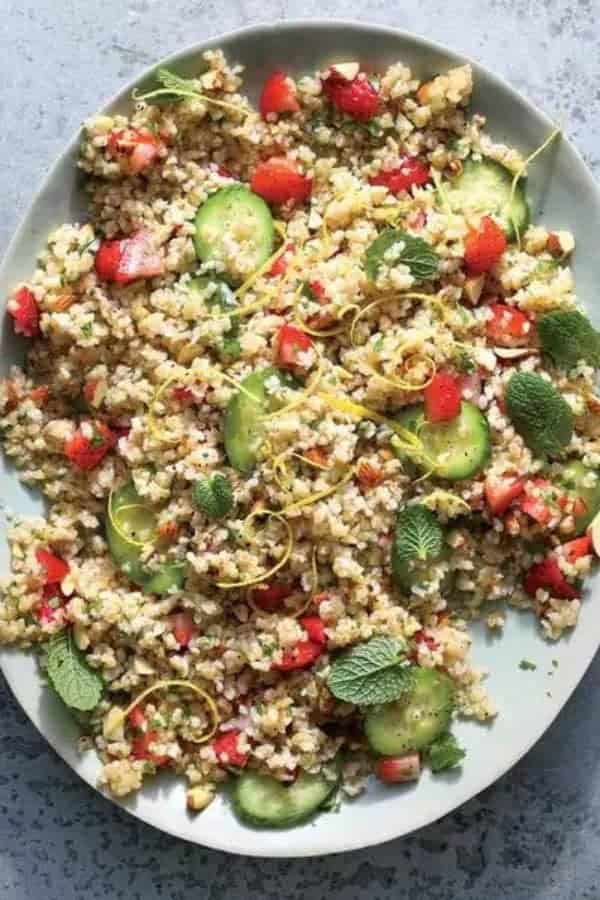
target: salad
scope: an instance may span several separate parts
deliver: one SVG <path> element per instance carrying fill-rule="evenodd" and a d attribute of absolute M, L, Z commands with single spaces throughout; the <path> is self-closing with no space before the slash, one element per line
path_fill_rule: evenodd
<path fill-rule="evenodd" d="M 468 113 L 473 77 L 468 64 L 421 82 L 401 61 L 376 74 L 349 60 L 295 80 L 282 70 L 267 74 L 256 110 L 242 92 L 242 69 L 211 50 L 189 79 L 160 68 L 147 92 L 134 92 L 129 116 L 102 114 L 85 123 L 80 156 L 90 211 L 87 222 L 61 225 L 51 234 L 30 275 L 8 297 L 7 314 L 26 345 L 26 362 L 0 384 L 0 425 L 4 451 L 48 503 L 45 517 L 10 518 L 11 575 L 2 583 L 0 641 L 36 651 L 43 676 L 81 724 L 80 750 L 98 753 L 101 785 L 122 797 L 167 768 L 187 779 L 189 811 L 203 811 L 228 782 L 235 812 L 250 825 L 289 828 L 363 790 L 370 774 L 391 786 L 471 763 L 454 732 L 458 716 L 489 720 L 498 712 L 469 656 L 469 621 L 477 616 L 501 630 L 508 604 L 529 608 L 549 640 L 576 625 L 585 580 L 600 542 L 600 398 L 595 393 L 600 337 L 577 303 L 570 261 L 575 241 L 567 230 L 549 230 L 534 218 L 525 174 L 559 133 L 526 155 L 489 137 L 482 115 Z"/>

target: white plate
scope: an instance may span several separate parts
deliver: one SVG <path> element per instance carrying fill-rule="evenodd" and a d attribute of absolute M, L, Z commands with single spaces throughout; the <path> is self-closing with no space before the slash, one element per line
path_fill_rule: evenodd
<path fill-rule="evenodd" d="M 186 840 L 235 853 L 272 857 L 319 855 L 364 847 L 397 837 L 436 820 L 477 794 L 508 770 L 546 730 L 583 675 L 598 647 L 597 615 L 591 595 L 598 587 L 597 575 L 590 580 L 578 628 L 556 645 L 543 642 L 532 616 L 510 612 L 502 638 L 488 636 L 483 628 L 475 628 L 474 662 L 492 670 L 488 685 L 502 712 L 492 727 L 460 722 L 455 731 L 468 752 L 462 770 L 434 778 L 427 772 L 416 786 L 389 789 L 374 782 L 363 796 L 333 813 L 320 815 L 315 822 L 287 831 L 259 831 L 240 824 L 222 796 L 198 817 L 186 813 L 184 783 L 162 775 L 122 807 L 149 824 Z M 296 76 L 335 61 L 359 59 L 376 70 L 401 59 L 420 77 L 429 77 L 465 60 L 420 38 L 388 28 L 348 22 L 307 20 L 245 29 L 193 46 L 163 62 L 189 72 L 206 48 L 222 47 L 231 61 L 246 65 L 247 90 L 255 98 L 267 73 L 281 67 Z M 577 151 L 563 139 L 536 161 L 527 187 L 535 218 L 542 213 L 545 225 L 573 229 L 578 241 L 575 266 L 579 298 L 589 303 L 597 291 L 593 268 L 600 229 L 600 193 Z M 12 241 L 0 271 L 0 290 L 5 297 L 16 281 L 27 277 L 49 230 L 59 224 L 85 218 L 76 164 L 78 134 L 51 170 Z M 93 787 L 100 767 L 93 752 L 80 756 L 76 749 L 77 729 L 60 702 L 43 687 L 33 656 L 4 648 L 0 655 L 1 665 L 13 693 L 34 724 L 69 765 Z M 488 115 L 491 134 L 529 153 L 543 142 L 553 124 L 504 82 L 474 64 L 476 86 L 472 108 Z M 9 508 L 21 514 L 40 511 L 42 503 L 19 483 L 11 466 L 0 463 L 0 495 Z M 2 371 L 22 359 L 22 348 L 5 316 L 2 327 Z M 105 109 L 125 108 L 133 86 L 151 78 L 148 70 L 141 79 L 128 85 Z M 523 657 L 537 663 L 536 671 L 524 672 L 518 668 Z M 8 554 L 4 541 L 0 551 L 0 566 L 8 570 Z"/>

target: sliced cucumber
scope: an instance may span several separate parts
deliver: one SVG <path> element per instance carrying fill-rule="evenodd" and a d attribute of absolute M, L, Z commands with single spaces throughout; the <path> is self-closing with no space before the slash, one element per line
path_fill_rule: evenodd
<path fill-rule="evenodd" d="M 454 686 L 452 681 L 447 675 L 431 669 L 415 667 L 413 671 L 413 686 L 406 696 L 391 703 L 369 708 L 366 714 L 364 724 L 365 733 L 371 747 L 375 752 L 384 755 L 397 755 L 412 750 L 421 750 L 433 742 L 437 737 L 448 729 L 454 704 Z"/>
<path fill-rule="evenodd" d="M 247 770 L 237 779 L 233 794 L 234 806 L 240 818 L 251 824 L 264 827 L 284 828 L 293 826 L 307 819 L 321 807 L 337 787 L 338 780 L 330 781 L 321 774 L 310 774 L 303 771 L 291 785 L 285 785 L 271 776 Z"/>
<path fill-rule="evenodd" d="M 199 208 L 195 220 L 195 247 L 198 258 L 203 262 L 218 261 L 225 263 L 228 275 L 234 282 L 242 279 L 260 267 L 273 252 L 274 238 L 273 219 L 269 208 L 263 199 L 242 185 L 234 185 L 219 190 L 208 198 Z M 240 261 L 231 259 L 231 249 L 227 247 L 228 238 L 235 240 L 235 235 L 242 233 L 244 264 L 237 265 Z"/>
<path fill-rule="evenodd" d="M 600 473 L 588 467 L 578 460 L 573 460 L 565 466 L 561 476 L 561 482 L 569 491 L 573 498 L 581 498 L 584 502 L 586 507 L 585 511 L 575 517 L 575 528 L 577 534 L 582 534 L 587 528 L 595 516 L 600 510 Z M 595 476 L 595 482 L 590 484 Z"/>
<path fill-rule="evenodd" d="M 277 378 L 281 386 L 293 387 L 295 383 L 292 377 L 274 367 L 268 367 L 252 373 L 243 380 L 239 391 L 233 395 L 228 404 L 225 416 L 224 429 L 224 440 L 226 453 L 233 468 L 245 475 L 250 475 L 256 464 L 256 455 L 261 442 L 264 430 L 262 416 L 278 408 L 280 404 L 276 394 L 267 392 L 267 382 L 272 378 Z"/>
<path fill-rule="evenodd" d="M 486 214 L 495 216 L 503 227 L 509 240 L 514 240 L 518 233 L 522 235 L 529 224 L 530 212 L 523 180 L 520 180 L 511 196 L 512 186 L 514 176 L 509 170 L 497 161 L 485 158 L 479 161 L 469 158 L 464 162 L 462 172 L 452 180 L 446 191 L 448 202 L 454 211 L 469 214 Z"/>
<path fill-rule="evenodd" d="M 401 425 L 418 435 L 423 445 L 424 455 L 435 463 L 435 476 L 449 480 L 462 480 L 473 476 L 483 468 L 489 459 L 491 451 L 491 442 L 488 422 L 482 412 L 473 404 L 463 400 L 459 416 L 450 422 L 430 423 L 425 420 L 423 404 L 412 407 L 401 415 L 397 420 Z M 395 436 L 391 440 L 392 449 L 402 459 L 403 453 L 402 444 Z M 419 466 L 425 470 L 428 462 L 422 462 Z"/>
<path fill-rule="evenodd" d="M 117 566 L 135 583 L 149 593 L 164 594 L 183 587 L 187 567 L 185 563 L 167 563 L 154 570 L 150 570 L 140 561 L 141 543 L 152 540 L 155 532 L 156 516 L 152 510 L 136 492 L 134 485 L 130 482 L 112 495 L 110 510 L 107 510 L 106 535 L 111 555 Z"/>

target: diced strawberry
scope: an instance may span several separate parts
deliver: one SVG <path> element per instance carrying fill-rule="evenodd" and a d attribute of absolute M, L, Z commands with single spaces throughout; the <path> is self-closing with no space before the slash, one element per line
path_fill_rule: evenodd
<path fill-rule="evenodd" d="M 177 642 L 182 648 L 186 648 L 192 639 L 198 632 L 198 627 L 196 626 L 191 612 L 187 611 L 181 611 L 171 615 L 169 619 L 174 636 Z"/>
<path fill-rule="evenodd" d="M 270 113 L 295 112 L 299 111 L 300 107 L 296 97 L 296 89 L 293 80 L 280 70 L 276 70 L 266 80 L 262 90 L 259 102 L 259 109 L 262 116 L 265 120 Z"/>
<path fill-rule="evenodd" d="M 38 406 L 44 406 L 48 401 L 50 394 L 50 390 L 48 386 L 44 385 L 40 385 L 33 389 L 32 389 L 29 395 L 30 399 Z"/>
<path fill-rule="evenodd" d="M 39 548 L 35 551 L 36 558 L 45 571 L 45 585 L 51 585 L 60 583 L 69 572 L 69 567 L 68 563 L 47 549 Z"/>
<path fill-rule="evenodd" d="M 238 747 L 239 739 L 241 732 L 237 729 L 233 729 L 223 732 L 212 741 L 212 748 L 219 762 L 224 765 L 230 765 L 242 768 L 247 764 L 249 754 L 239 751 Z"/>
<path fill-rule="evenodd" d="M 303 627 L 307 634 L 309 639 L 316 644 L 321 645 L 327 645 L 327 637 L 325 631 L 325 627 L 323 622 L 319 616 L 304 616 L 299 619 L 299 624 Z"/>
<path fill-rule="evenodd" d="M 498 261 L 506 249 L 507 243 L 505 234 L 501 227 L 494 222 L 489 216 L 483 216 L 477 229 L 471 229 L 465 240 L 465 252 L 464 256 L 466 267 L 470 274 L 481 274 L 489 271 Z"/>
<path fill-rule="evenodd" d="M 383 782 L 388 784 L 399 783 L 403 783 L 416 780 L 420 777 L 420 756 L 415 751 L 402 756 L 396 757 L 382 757 L 378 759 L 375 770 L 377 777 Z"/>
<path fill-rule="evenodd" d="M 329 461 L 329 455 L 327 450 L 321 446 L 315 446 L 305 451 L 303 455 L 317 466 L 326 467 Z"/>
<path fill-rule="evenodd" d="M 148 232 L 140 231 L 129 237 L 116 240 L 106 240 L 101 242 L 95 257 L 95 268 L 99 277 L 103 280 L 125 285 L 143 278 L 152 278 L 164 273 L 164 260 L 162 254 L 154 248 Z"/>
<path fill-rule="evenodd" d="M 302 202 L 309 198 L 312 188 L 312 180 L 299 172 L 294 162 L 284 157 L 271 157 L 270 159 L 257 165 L 252 176 L 250 184 L 252 191 L 259 195 L 269 203 L 281 204 L 289 201 Z"/>
<path fill-rule="evenodd" d="M 282 368 L 293 370 L 306 368 L 299 364 L 298 359 L 299 355 L 304 353 L 312 347 L 313 343 L 309 335 L 295 326 L 289 324 L 285 324 L 280 328 L 275 337 L 276 359 L 277 365 Z"/>
<path fill-rule="evenodd" d="M 376 175 L 369 178 L 369 184 L 374 185 L 381 185 L 387 187 L 390 192 L 396 195 L 403 191 L 408 191 L 411 187 L 425 185 L 430 179 L 430 169 L 425 163 L 415 157 L 406 157 L 401 161 L 400 165 L 392 169 L 382 170 Z"/>
<path fill-rule="evenodd" d="M 313 295 L 316 300 L 323 301 L 326 299 L 326 290 L 322 283 L 316 280 L 308 282 L 308 288 Z"/>
<path fill-rule="evenodd" d="M 184 386 L 177 386 L 172 389 L 171 393 L 174 399 L 183 406 L 190 406 L 195 400 L 195 394 L 191 388 Z"/>
<path fill-rule="evenodd" d="M 570 541 L 562 545 L 562 551 L 566 560 L 571 564 L 583 557 L 592 553 L 592 544 L 590 534 L 585 535 Z"/>
<path fill-rule="evenodd" d="M 282 275 L 286 272 L 288 261 L 287 256 L 295 251 L 295 245 L 291 243 L 288 243 L 283 254 L 277 258 L 271 267 L 268 273 L 269 277 L 274 277 Z"/>
<path fill-rule="evenodd" d="M 7 307 L 9 314 L 14 318 L 14 332 L 32 338 L 38 337 L 40 333 L 39 320 L 40 322 L 40 311 L 34 295 L 29 289 L 22 287 L 9 299 Z"/>
<path fill-rule="evenodd" d="M 136 738 L 131 742 L 132 750 L 132 755 L 135 759 L 144 760 L 151 762 L 157 767 L 161 767 L 169 764 L 170 760 L 169 756 L 157 754 L 150 749 L 150 745 L 161 741 L 161 736 L 159 732 L 155 730 L 150 730 Z"/>
<path fill-rule="evenodd" d="M 129 157 L 127 164 L 129 173 L 134 175 L 149 167 L 158 156 L 163 145 L 153 133 L 146 129 L 127 128 L 111 132 L 107 141 L 107 149 L 113 156 L 122 155 Z"/>
<path fill-rule="evenodd" d="M 365 73 L 360 73 L 351 80 L 346 78 L 332 66 L 326 78 L 322 80 L 323 92 L 337 109 L 359 121 L 368 121 L 378 114 L 380 104 L 378 92 L 373 85 L 369 82 Z"/>
<path fill-rule="evenodd" d="M 524 487 L 524 482 L 521 478 L 488 476 L 485 482 L 485 496 L 490 510 L 494 515 L 499 516 L 506 512 L 513 500 L 522 494 Z"/>
<path fill-rule="evenodd" d="M 356 474 L 357 479 L 362 488 L 372 488 L 377 486 L 383 482 L 385 476 L 383 470 L 379 467 L 367 462 L 364 462 L 359 465 Z"/>
<path fill-rule="evenodd" d="M 284 600 L 291 596 L 295 593 L 295 586 L 288 584 L 280 584 L 275 583 L 271 584 L 259 585 L 252 590 L 251 595 L 254 605 L 267 612 L 271 612 L 281 607 Z"/>
<path fill-rule="evenodd" d="M 86 381 L 83 388 L 83 394 L 84 398 L 88 404 L 93 405 L 97 387 L 99 383 L 99 379 L 91 379 Z"/>
<path fill-rule="evenodd" d="M 543 492 L 551 490 L 552 486 L 550 482 L 541 478 L 537 478 L 529 481 L 524 484 L 524 496 L 520 502 L 521 509 L 531 518 L 542 526 L 547 524 L 552 517 L 553 513 L 552 509 L 543 496 Z"/>
<path fill-rule="evenodd" d="M 64 450 L 65 454 L 76 467 L 83 470 L 90 470 L 96 467 L 115 444 L 117 439 L 113 431 L 107 426 L 99 422 L 94 424 L 94 433 L 92 437 L 88 437 L 80 430 L 76 431 L 65 443 Z"/>
<path fill-rule="evenodd" d="M 129 713 L 127 718 L 131 727 L 138 730 L 142 728 L 146 722 L 146 718 L 142 710 L 139 706 L 135 706 Z"/>
<path fill-rule="evenodd" d="M 323 650 L 322 645 L 316 643 L 311 640 L 306 640 L 302 641 L 298 641 L 294 647 L 284 652 L 281 661 L 273 665 L 273 668 L 282 671 L 289 671 L 306 668 L 312 665 L 319 657 Z"/>
<path fill-rule="evenodd" d="M 576 599 L 580 597 L 580 592 L 571 584 L 567 580 L 561 571 L 557 561 L 553 555 L 549 555 L 542 562 L 534 564 L 527 573 L 524 580 L 524 589 L 531 596 L 535 596 L 537 590 L 541 588 L 548 591 L 553 597 L 565 599 Z"/>
<path fill-rule="evenodd" d="M 492 315 L 486 322 L 486 334 L 489 341 L 500 346 L 522 346 L 530 341 L 534 333 L 534 327 L 530 318 L 520 310 L 506 304 L 494 303 L 489 308 Z"/>
<path fill-rule="evenodd" d="M 561 244 L 559 235 L 555 233 L 551 232 L 548 236 L 546 242 L 546 248 L 550 253 L 553 257 L 560 257 L 564 255 L 564 253 Z"/>
<path fill-rule="evenodd" d="M 434 638 L 423 629 L 417 631 L 413 636 L 414 641 L 418 644 L 425 644 L 429 650 L 433 651 L 438 649 L 440 645 Z"/>
<path fill-rule="evenodd" d="M 449 373 L 441 371 L 436 373 L 428 386 L 424 390 L 425 417 L 431 422 L 449 421 L 459 415 L 461 407 L 461 392 L 459 383 L 456 377 Z"/>
<path fill-rule="evenodd" d="M 47 599 L 42 599 L 42 600 L 35 610 L 35 614 L 39 622 L 42 626 L 54 623 L 62 609 L 52 606 Z"/>

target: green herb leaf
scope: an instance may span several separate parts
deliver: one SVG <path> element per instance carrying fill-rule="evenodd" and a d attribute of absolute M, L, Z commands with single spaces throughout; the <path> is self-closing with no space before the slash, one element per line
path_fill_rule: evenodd
<path fill-rule="evenodd" d="M 70 628 L 53 635 L 47 645 L 47 672 L 50 683 L 66 705 L 76 710 L 87 711 L 96 707 L 103 693 L 104 683 L 99 673 L 90 667 L 84 655 L 75 645 Z"/>
<path fill-rule="evenodd" d="M 466 755 L 464 749 L 459 746 L 455 738 L 451 733 L 447 732 L 441 736 L 429 746 L 426 756 L 427 762 L 434 773 L 453 768 L 459 765 Z"/>
<path fill-rule="evenodd" d="M 394 542 L 392 548 L 392 568 L 395 579 L 402 588 L 409 588 L 418 580 L 419 570 L 423 569 L 425 564 L 437 560 L 444 550 L 444 532 L 434 513 L 422 504 L 411 504 L 400 511 L 397 518 Z"/>
<path fill-rule="evenodd" d="M 548 381 L 536 373 L 518 372 L 511 377 L 506 390 L 506 404 L 508 415 L 513 425 L 533 453 L 541 457 L 558 455 L 570 443 L 573 431 L 573 415 L 571 409 L 556 388 Z"/>
<path fill-rule="evenodd" d="M 519 664 L 519 669 L 526 671 L 534 671 L 538 668 L 536 664 L 526 659 L 522 659 Z"/>
<path fill-rule="evenodd" d="M 199 93 L 194 79 L 185 79 L 166 69 L 162 68 L 156 72 L 156 80 L 162 87 L 145 93 L 140 93 L 134 89 L 132 96 L 135 101 L 152 101 L 156 103 L 164 102 L 169 103 L 177 102 L 183 99 L 198 97 Z"/>
<path fill-rule="evenodd" d="M 391 702 L 399 697 L 411 687 L 411 666 L 406 658 L 404 645 L 395 639 L 383 636 L 377 636 L 364 643 L 357 645 L 336 659 L 331 666 L 327 681 L 330 690 L 334 696 L 343 701 L 361 705 L 368 705 Z"/>
<path fill-rule="evenodd" d="M 405 264 L 416 281 L 424 281 L 435 277 L 438 271 L 439 257 L 429 244 L 422 239 L 411 235 L 407 232 L 399 229 L 386 229 L 373 241 L 366 251 L 365 268 L 367 276 L 371 281 L 375 281 L 382 265 L 394 266 Z"/>
<path fill-rule="evenodd" d="M 538 323 L 538 332 L 543 352 L 549 357 L 556 366 L 566 369 L 571 369 L 581 360 L 595 367 L 600 366 L 600 333 L 595 330 L 588 319 L 580 312 L 574 310 L 551 312 L 541 317 Z"/>
<path fill-rule="evenodd" d="M 81 331 L 84 337 L 89 339 L 92 336 L 93 324 L 92 322 L 85 322 L 81 327 Z"/>
<path fill-rule="evenodd" d="M 230 480 L 225 476 L 219 473 L 215 473 L 212 478 L 200 479 L 193 484 L 192 495 L 194 505 L 209 518 L 214 519 L 222 518 L 230 512 L 234 504 L 233 490 Z"/>

